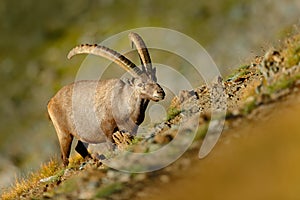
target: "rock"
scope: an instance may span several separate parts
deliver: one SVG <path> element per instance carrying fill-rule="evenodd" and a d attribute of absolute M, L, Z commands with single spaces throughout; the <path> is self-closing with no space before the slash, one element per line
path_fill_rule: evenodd
<path fill-rule="evenodd" d="M 74 171 L 70 169 L 66 169 L 64 172 L 64 176 L 67 177 L 71 176 L 72 175 L 72 171 Z"/>
<path fill-rule="evenodd" d="M 271 94 L 271 98 L 272 100 L 276 100 L 280 98 L 281 97 L 285 96 L 290 93 L 291 89 L 289 88 L 287 88 L 285 89 L 275 93 Z"/>
<path fill-rule="evenodd" d="M 39 182 L 44 183 L 51 182 L 57 179 L 57 176 L 55 175 L 41 179 L 40 180 Z"/>
<path fill-rule="evenodd" d="M 108 170 L 106 176 L 107 174 L 107 178 L 111 179 L 115 179 L 116 177 L 116 172 L 112 170 Z"/>
<path fill-rule="evenodd" d="M 181 158 L 180 164 L 183 169 L 184 169 L 188 168 L 191 164 L 191 160 L 188 158 L 183 158 L 182 160 Z"/>
<path fill-rule="evenodd" d="M 91 191 L 86 190 L 82 190 L 79 192 L 78 199 L 92 199 L 94 195 L 95 194 Z"/>
<path fill-rule="evenodd" d="M 129 177 L 132 176 L 128 173 L 122 173 L 119 177 L 119 182 L 124 182 L 122 183 L 129 182 L 131 178 Z"/>
<path fill-rule="evenodd" d="M 142 181 L 146 179 L 147 177 L 148 176 L 144 173 L 138 173 L 140 174 L 136 174 L 134 177 L 134 180 L 138 181 Z"/>
<path fill-rule="evenodd" d="M 161 175 L 159 178 L 162 183 L 169 183 L 170 181 L 170 177 L 167 175 Z"/>

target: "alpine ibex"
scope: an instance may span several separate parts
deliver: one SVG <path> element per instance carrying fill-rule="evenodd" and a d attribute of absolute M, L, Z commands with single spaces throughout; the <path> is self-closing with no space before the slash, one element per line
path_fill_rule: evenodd
<path fill-rule="evenodd" d="M 96 45 L 80 45 L 72 49 L 68 55 L 68 59 L 78 54 L 91 54 L 104 57 L 119 65 L 131 74 L 134 77 L 130 79 L 124 79 L 92 80 L 78 81 L 63 87 L 57 93 L 48 103 L 48 112 L 57 133 L 61 150 L 63 163 L 66 167 L 69 162 L 69 156 L 73 137 L 77 138 L 78 142 L 75 150 L 83 157 L 91 156 L 87 150 L 87 144 L 98 143 L 109 141 L 113 142 L 113 134 L 118 131 L 124 131 L 134 135 L 137 133 L 138 126 L 143 122 L 146 109 L 150 100 L 157 101 L 164 99 L 165 93 L 161 86 L 157 83 L 156 70 L 152 65 L 148 50 L 142 38 L 137 33 L 130 33 L 129 38 L 136 48 L 138 52 L 141 62 L 141 69 L 124 56 L 117 52 L 104 46 Z"/>

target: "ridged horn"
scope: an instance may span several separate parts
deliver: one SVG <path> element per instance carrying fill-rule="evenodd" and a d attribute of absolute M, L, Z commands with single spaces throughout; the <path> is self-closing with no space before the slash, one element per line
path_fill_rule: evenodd
<path fill-rule="evenodd" d="M 143 72 L 133 63 L 127 58 L 119 53 L 107 47 L 95 44 L 93 45 L 87 44 L 83 44 L 75 47 L 68 53 L 67 58 L 70 59 L 74 56 L 78 54 L 90 54 L 104 57 L 112 61 L 127 71 L 132 75 L 135 77 L 140 76 Z"/>
<path fill-rule="evenodd" d="M 156 75 L 155 74 L 156 70 L 152 68 L 152 65 L 150 55 L 145 43 L 141 37 L 137 33 L 131 32 L 128 36 L 137 49 L 138 53 L 142 63 L 142 70 L 148 74 L 152 80 L 157 81 Z"/>

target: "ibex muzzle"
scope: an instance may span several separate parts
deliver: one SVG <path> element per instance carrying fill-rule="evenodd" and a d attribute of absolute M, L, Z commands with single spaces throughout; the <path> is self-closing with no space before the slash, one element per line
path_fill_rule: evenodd
<path fill-rule="evenodd" d="M 84 143 L 99 143 L 108 141 L 112 141 L 112 136 L 115 131 L 124 131 L 128 132 L 132 135 L 136 134 L 138 127 L 144 120 L 146 109 L 150 100 L 157 102 L 164 99 L 165 93 L 162 87 L 157 83 L 156 70 L 152 65 L 148 50 L 142 38 L 137 33 L 130 33 L 129 37 L 137 49 L 142 64 L 141 69 L 124 56 L 113 50 L 103 46 L 97 45 L 81 45 L 74 48 L 68 54 L 69 59 L 78 54 L 91 54 L 104 57 L 114 62 L 123 68 L 131 74 L 134 78 L 125 80 L 117 79 L 112 79 L 99 81 L 89 80 L 76 82 L 62 88 L 48 103 L 48 112 L 51 119 L 56 130 L 62 154 L 63 163 L 66 167 L 69 162 L 69 156 L 73 137 L 78 138 L 78 143 L 75 149 L 82 157 L 89 157 L 90 155 Z"/>

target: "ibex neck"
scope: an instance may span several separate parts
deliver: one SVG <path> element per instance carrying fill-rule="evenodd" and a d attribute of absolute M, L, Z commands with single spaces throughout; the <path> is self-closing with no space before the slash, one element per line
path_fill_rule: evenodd
<path fill-rule="evenodd" d="M 148 99 L 144 99 L 140 97 L 139 97 L 134 100 L 136 100 L 135 103 L 135 108 L 137 108 L 133 110 L 133 115 L 131 116 L 134 116 L 134 119 L 133 119 L 137 125 L 140 125 L 144 120 L 145 116 L 145 112 L 147 107 L 149 103 L 149 100 Z"/>

